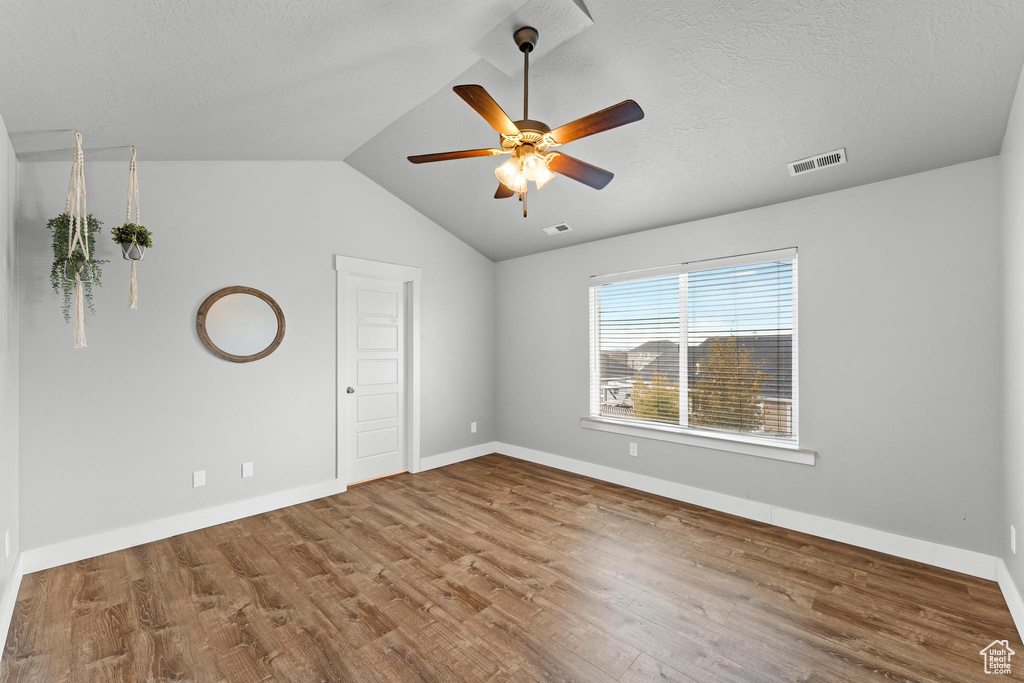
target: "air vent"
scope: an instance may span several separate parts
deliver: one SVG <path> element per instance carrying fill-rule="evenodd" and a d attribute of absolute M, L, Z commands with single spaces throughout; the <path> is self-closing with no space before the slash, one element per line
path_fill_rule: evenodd
<path fill-rule="evenodd" d="M 554 235 L 571 231 L 573 229 L 565 223 L 562 223 L 542 228 L 543 232 L 549 235 Z"/>
<path fill-rule="evenodd" d="M 788 168 L 791 176 L 799 175 L 812 172 L 824 168 L 837 165 L 845 164 L 847 160 L 844 147 L 830 152 L 789 163 Z"/>

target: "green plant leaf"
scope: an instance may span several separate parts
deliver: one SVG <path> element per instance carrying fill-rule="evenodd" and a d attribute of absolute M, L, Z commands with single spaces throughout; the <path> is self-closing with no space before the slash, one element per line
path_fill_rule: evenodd
<path fill-rule="evenodd" d="M 111 229 L 112 241 L 117 243 L 134 242 L 142 247 L 149 248 L 153 247 L 152 238 L 152 232 L 143 226 L 135 223 L 125 223 L 124 225 Z"/>
<path fill-rule="evenodd" d="M 62 295 L 62 309 L 65 321 L 71 322 L 71 304 L 74 294 L 75 282 L 63 278 L 64 264 L 68 259 L 71 219 L 66 212 L 48 221 L 47 227 L 53 234 L 52 246 L 53 256 L 50 272 L 50 282 L 54 292 Z M 92 258 L 87 260 L 81 245 L 77 245 L 71 256 L 72 262 L 76 265 L 86 262 L 92 273 L 92 282 L 83 282 L 84 298 L 89 309 L 95 313 L 92 286 L 102 286 L 102 270 L 101 265 L 109 261 L 95 258 L 95 246 L 96 236 L 101 230 L 102 223 L 90 214 L 86 217 L 88 249 Z"/>

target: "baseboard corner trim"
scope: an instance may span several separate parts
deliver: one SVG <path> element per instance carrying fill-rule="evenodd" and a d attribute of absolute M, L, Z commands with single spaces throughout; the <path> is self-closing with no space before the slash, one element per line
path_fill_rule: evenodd
<path fill-rule="evenodd" d="M 1004 560 L 1000 557 L 997 561 L 997 566 L 998 584 L 1006 602 L 1019 635 L 1024 640 L 1024 603 L 1015 583 Z"/>
<path fill-rule="evenodd" d="M 776 526 L 852 545 L 993 581 L 997 580 L 997 557 L 980 552 L 949 546 L 781 507 L 615 468 L 523 447 L 499 442 L 494 451 L 512 457 L 597 479 Z"/>
<path fill-rule="evenodd" d="M 16 557 L 12 569 L 11 575 L 3 593 L 0 597 L 0 663 L 2 661 L 8 634 L 13 618 L 17 599 L 24 572 L 24 553 L 19 552 Z"/>
<path fill-rule="evenodd" d="M 496 452 L 502 444 L 492 441 L 431 456 L 422 457 L 420 468 L 421 472 L 476 458 Z"/>
<path fill-rule="evenodd" d="M 335 478 L 326 481 L 166 517 L 125 527 L 25 550 L 21 553 L 24 560 L 23 572 L 27 574 L 183 534 L 344 492 L 348 487 Z"/>

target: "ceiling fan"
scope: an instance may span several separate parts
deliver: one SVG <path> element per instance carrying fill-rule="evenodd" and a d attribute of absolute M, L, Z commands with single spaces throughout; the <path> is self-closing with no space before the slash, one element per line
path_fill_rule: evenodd
<path fill-rule="evenodd" d="M 500 147 L 476 149 L 410 156 L 409 161 L 415 164 L 468 158 L 507 155 L 511 157 L 494 171 L 500 184 L 493 198 L 500 199 L 518 195 L 523 204 L 523 217 L 527 216 L 526 201 L 529 181 L 533 181 L 538 190 L 548 184 L 558 173 L 599 190 L 605 187 L 613 177 L 612 173 L 553 149 L 569 142 L 640 120 L 645 114 L 635 101 L 627 100 L 551 130 L 544 122 L 528 118 L 528 103 L 529 55 L 536 45 L 539 34 L 534 27 L 523 27 L 514 32 L 513 38 L 524 56 L 523 120 L 513 121 L 480 85 L 459 85 L 452 88 L 500 134 Z"/>

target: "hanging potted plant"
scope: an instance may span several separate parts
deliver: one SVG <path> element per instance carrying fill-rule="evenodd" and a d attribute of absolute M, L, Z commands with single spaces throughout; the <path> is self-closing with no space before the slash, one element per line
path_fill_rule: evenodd
<path fill-rule="evenodd" d="M 71 176 L 64 212 L 48 222 L 47 227 L 53 232 L 53 250 L 54 260 L 51 266 L 51 284 L 55 291 L 62 291 L 64 316 L 66 321 L 70 321 L 71 300 L 74 296 L 74 349 L 87 347 L 85 335 L 85 307 L 93 310 L 92 286 L 101 284 L 101 264 L 107 262 L 92 258 L 95 251 L 95 237 L 102 224 L 87 211 L 82 135 L 75 131 L 76 145 L 73 156 Z"/>
<path fill-rule="evenodd" d="M 129 297 L 129 309 L 138 309 L 138 290 L 136 262 L 143 260 L 147 248 L 152 248 L 152 233 L 141 224 L 136 157 L 136 147 L 130 146 L 130 153 L 128 193 L 125 222 L 122 226 L 112 230 L 112 239 L 120 245 L 123 258 L 131 262 Z M 135 217 L 133 222 L 131 213 L 133 201 L 135 206 Z"/>
<path fill-rule="evenodd" d="M 145 250 L 152 247 L 152 232 L 143 226 L 135 223 L 125 223 L 124 225 L 112 229 L 112 240 L 120 245 L 124 260 L 138 261 L 144 258 Z"/>
<path fill-rule="evenodd" d="M 101 265 L 109 261 L 86 257 L 81 244 L 77 243 L 69 257 L 69 241 L 71 217 L 67 212 L 48 220 L 47 227 L 52 232 L 53 259 L 50 272 L 50 281 L 54 292 L 62 294 L 62 310 L 66 322 L 70 322 L 72 301 L 78 281 L 82 283 L 85 302 L 89 309 L 94 312 L 92 287 L 101 285 L 102 270 Z M 94 253 L 96 233 L 100 231 L 101 222 L 89 213 L 86 220 L 88 231 L 88 247 L 90 254 Z"/>

